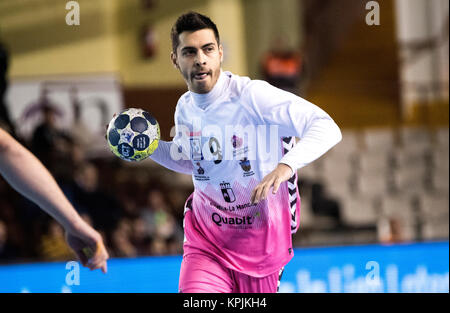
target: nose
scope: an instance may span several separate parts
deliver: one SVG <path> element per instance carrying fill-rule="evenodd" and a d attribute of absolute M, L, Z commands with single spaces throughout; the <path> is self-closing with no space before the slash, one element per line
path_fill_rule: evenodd
<path fill-rule="evenodd" d="M 202 66 L 206 64 L 206 58 L 202 50 L 200 49 L 196 56 L 195 63 L 198 66 Z"/>

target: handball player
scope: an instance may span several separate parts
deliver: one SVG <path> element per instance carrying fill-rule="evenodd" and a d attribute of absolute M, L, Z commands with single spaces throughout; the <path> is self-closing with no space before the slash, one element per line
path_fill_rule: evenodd
<path fill-rule="evenodd" d="M 186 201 L 184 213 L 184 229 L 183 258 L 180 272 L 179 293 L 273 293 L 278 291 L 279 283 L 284 266 L 293 258 L 292 235 L 299 228 L 300 200 L 297 184 L 297 171 L 321 156 L 340 141 L 342 137 L 340 129 L 329 115 L 317 106 L 292 93 L 279 89 L 264 81 L 250 79 L 222 70 L 223 50 L 216 25 L 207 16 L 194 12 L 188 12 L 178 18 L 171 30 L 172 49 L 171 58 L 173 65 L 181 74 L 189 90 L 179 98 L 174 114 L 176 135 L 171 142 L 160 141 L 158 148 L 151 157 L 154 161 L 171 170 L 193 176 L 194 191 Z M 242 134 L 239 129 L 249 130 Z"/>

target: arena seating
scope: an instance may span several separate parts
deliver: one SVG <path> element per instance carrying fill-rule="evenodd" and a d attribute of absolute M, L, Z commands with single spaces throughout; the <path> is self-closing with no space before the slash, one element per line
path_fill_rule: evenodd
<path fill-rule="evenodd" d="M 359 227 L 372 226 L 380 231 L 380 223 L 384 219 L 397 221 L 401 230 L 401 237 L 403 241 L 448 239 L 449 233 L 448 221 L 449 215 L 449 144 L 448 127 L 433 129 L 421 127 L 402 127 L 397 129 L 391 128 L 357 129 L 343 131 L 343 140 L 318 160 L 298 171 L 300 184 L 308 182 L 300 191 L 302 198 L 302 224 L 304 228 L 315 227 L 320 220 L 316 219 L 310 206 L 311 195 L 306 186 L 316 183 L 323 184 L 328 196 L 339 202 L 342 221 L 348 227 Z"/>

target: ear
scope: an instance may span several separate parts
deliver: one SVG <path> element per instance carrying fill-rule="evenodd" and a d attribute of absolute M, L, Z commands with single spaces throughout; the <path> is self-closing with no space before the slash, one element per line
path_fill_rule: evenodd
<path fill-rule="evenodd" d="M 178 63 L 177 61 L 177 57 L 176 53 L 172 52 L 171 51 L 171 55 L 170 55 L 173 66 L 177 69 L 179 69 Z"/>
<path fill-rule="evenodd" d="M 224 62 L 223 61 L 223 48 L 221 44 L 219 46 L 220 63 Z"/>

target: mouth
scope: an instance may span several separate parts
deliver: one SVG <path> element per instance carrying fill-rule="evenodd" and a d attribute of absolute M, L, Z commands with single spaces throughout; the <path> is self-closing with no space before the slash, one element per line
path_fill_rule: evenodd
<path fill-rule="evenodd" d="M 197 72 L 192 74 L 193 79 L 201 81 L 202 80 L 206 79 L 209 76 L 207 75 L 211 75 L 211 71 L 200 71 L 202 72 Z"/>

